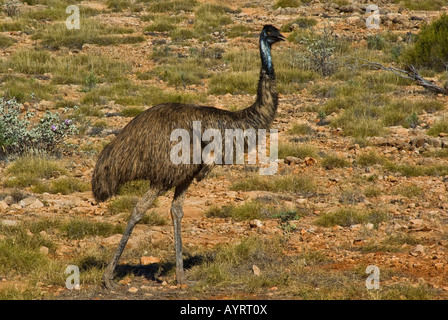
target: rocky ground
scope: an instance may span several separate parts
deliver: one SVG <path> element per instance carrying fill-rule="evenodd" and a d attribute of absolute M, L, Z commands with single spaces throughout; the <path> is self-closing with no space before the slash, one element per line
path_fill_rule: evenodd
<path fill-rule="evenodd" d="M 307 86 L 299 92 L 280 95 L 279 116 L 272 125 L 279 130 L 280 144 L 302 136 L 287 134 L 294 124 L 307 124 L 312 130 L 307 136 L 308 142 L 321 152 L 336 154 L 351 164 L 342 168 L 322 165 L 322 158 L 280 160 L 279 173 L 313 177 L 318 186 L 314 192 L 301 194 L 260 191 L 231 191 L 231 184 L 248 176 L 248 169 L 241 166 L 226 166 L 218 169 L 209 177 L 191 185 L 184 204 L 183 241 L 186 251 L 211 250 L 220 244 L 234 243 L 251 236 L 263 238 L 286 237 L 288 244 L 286 255 L 298 255 L 304 252 L 320 252 L 329 260 L 314 267 L 322 271 L 364 273 L 365 266 L 375 265 L 382 271 L 381 286 L 387 287 L 399 284 L 428 289 L 433 299 L 446 299 L 448 290 L 448 205 L 446 191 L 448 181 L 445 176 L 408 176 L 386 170 L 379 165 L 356 166 L 356 158 L 370 151 L 399 163 L 428 164 L 447 164 L 446 159 L 425 157 L 423 152 L 441 150 L 448 146 L 448 138 L 443 135 L 432 137 L 427 135 L 427 130 L 446 110 L 419 115 L 422 121 L 416 128 L 391 127 L 387 136 L 367 138 L 367 145 L 361 145 L 350 137 L 344 136 L 339 128 L 319 124 L 317 115 L 308 107 L 325 103 L 327 98 L 314 95 Z M 197 298 L 226 299 L 230 298 L 263 299 L 302 298 L 298 295 L 290 295 L 274 286 L 250 292 L 220 285 L 213 293 L 194 290 L 196 281 L 190 280 L 187 286 L 175 286 L 173 272 L 155 276 L 151 268 L 172 259 L 171 245 L 173 234 L 168 210 L 173 195 L 171 191 L 160 197 L 154 210 L 168 220 L 169 224 L 153 226 L 138 224 L 127 247 L 136 250 L 143 244 L 157 247 L 159 251 L 139 251 L 140 255 L 124 256 L 120 263 L 123 270 L 128 266 L 131 272 L 120 278 L 121 288 L 111 292 L 101 288 L 98 280 L 82 282 L 79 290 L 67 290 L 64 283 L 32 282 L 42 299 L 186 299 Z M 244 24 L 255 30 L 264 24 L 271 23 L 278 26 L 297 16 L 314 17 L 318 22 L 316 29 L 329 25 L 334 28 L 336 35 L 362 46 L 372 31 L 365 28 L 364 15 L 367 1 L 336 2 L 313 1 L 305 7 L 273 9 L 270 1 L 249 2 L 232 0 L 224 4 L 240 11 L 228 13 L 234 22 Z M 110 214 L 109 202 L 96 204 L 90 190 L 68 194 L 33 193 L 30 188 L 24 188 L 21 202 L 6 196 L 0 201 L 0 222 L 2 226 L 19 226 L 26 221 L 65 220 L 74 218 L 125 225 L 125 216 Z M 286 206 L 299 208 L 308 214 L 289 222 L 294 227 L 287 232 L 278 219 L 235 220 L 230 218 L 209 218 L 204 215 L 212 206 L 237 205 L 263 197 L 277 201 Z M 78 256 L 91 251 L 104 249 L 109 255 L 122 237 L 119 233 L 107 236 L 91 236 L 79 239 L 68 239 L 59 232 L 40 231 L 40 235 L 56 244 L 53 251 L 44 245 L 38 251 L 65 266 Z M 147 33 L 145 42 L 135 45 L 100 46 L 87 44 L 82 47 L 82 52 L 104 54 L 114 57 L 125 57 L 132 64 L 134 73 L 152 70 L 156 64 L 148 58 L 156 41 L 168 39 L 166 34 Z M 404 35 L 408 32 L 417 33 L 422 25 L 438 17 L 440 11 L 410 11 L 390 1 L 379 1 L 382 28 Z M 361 210 L 381 208 L 390 218 L 377 224 L 359 223 L 349 225 L 322 226 L 315 223 L 324 214 L 345 207 L 353 207 Z M 76 145 L 97 145 L 113 139 L 115 130 L 122 128 L 131 118 L 119 116 L 122 106 L 111 101 L 100 110 L 112 116 L 105 118 L 108 127 L 99 135 L 90 134 L 69 138 Z M 140 20 L 138 14 L 126 11 L 108 13 L 106 3 L 90 1 L 82 4 L 104 11 L 97 19 L 107 25 L 143 28 L 147 23 Z M 97 153 L 73 153 L 62 158 L 70 162 L 71 175 L 85 182 L 90 182 Z M 207 95 L 205 104 L 224 108 L 229 105 L 249 106 L 255 97 L 249 94 Z M 20 290 L 29 287 L 27 275 L 13 272 L 0 273 L 0 291 L 15 288 Z M 36 40 L 20 32 L 4 32 L 18 42 L 1 52 L 4 60 L 16 50 L 36 46 Z M 445 96 L 428 94 L 421 86 L 409 85 L 403 89 L 411 99 L 430 98 L 446 104 L 448 100 Z M 69 101 L 79 101 L 82 93 L 76 85 L 60 85 L 59 92 Z M 214 45 L 226 49 L 241 45 L 244 40 L 239 37 L 231 39 L 217 33 Z M 374 176 L 377 195 L 365 196 L 364 185 Z M 406 196 L 395 191 L 410 185 L 419 188 L 421 194 Z M 392 243 L 393 251 L 383 241 L 397 235 L 412 240 Z M 203 85 L 192 85 L 184 90 L 207 93 L 207 80 Z M 3 161 L 0 167 L 1 176 L 6 178 L 9 162 Z M 41 112 L 52 105 L 53 101 L 40 101 Z M 251 41 L 244 46 L 249 50 L 257 50 L 257 42 Z M 149 83 L 167 87 L 162 80 L 151 79 Z M 0 187 L 0 192 L 8 196 L 12 188 Z M 362 286 L 367 275 L 362 275 L 356 285 Z M 174 49 L 186 53 L 189 47 Z"/>

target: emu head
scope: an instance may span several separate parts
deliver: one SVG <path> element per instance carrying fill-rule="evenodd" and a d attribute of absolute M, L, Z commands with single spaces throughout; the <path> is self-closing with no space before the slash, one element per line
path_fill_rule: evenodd
<path fill-rule="evenodd" d="M 265 40 L 269 45 L 270 46 L 275 43 L 281 41 L 285 41 L 286 38 L 281 34 L 280 33 L 278 29 L 272 25 L 265 25 L 260 35 L 261 39 Z"/>

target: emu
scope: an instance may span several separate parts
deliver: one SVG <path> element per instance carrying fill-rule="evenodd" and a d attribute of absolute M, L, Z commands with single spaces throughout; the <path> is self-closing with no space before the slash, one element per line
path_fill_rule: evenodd
<path fill-rule="evenodd" d="M 170 133 L 179 128 L 192 132 L 193 121 L 201 121 L 202 130 L 209 128 L 217 129 L 224 133 L 224 129 L 264 129 L 268 130 L 275 117 L 278 105 L 278 95 L 275 74 L 271 56 L 271 46 L 275 43 L 286 39 L 273 25 L 265 25 L 259 37 L 259 44 L 261 67 L 256 100 L 249 108 L 234 112 L 211 107 L 190 104 L 170 103 L 160 104 L 152 107 L 133 119 L 117 134 L 116 138 L 103 149 L 98 158 L 92 177 L 92 189 L 95 200 L 101 203 L 117 193 L 120 186 L 127 182 L 135 180 L 150 180 L 150 188 L 133 208 L 130 218 L 114 255 L 101 278 L 104 286 L 110 289 L 116 286 L 113 276 L 117 264 L 135 225 L 141 220 L 156 198 L 174 187 L 174 196 L 170 211 L 173 222 L 176 263 L 176 279 L 178 284 L 185 284 L 182 255 L 181 222 L 183 215 L 183 204 L 187 189 L 194 179 L 199 181 L 212 170 L 213 164 L 204 163 L 196 164 L 173 164 L 170 160 L 170 150 L 173 144 L 170 140 Z"/>

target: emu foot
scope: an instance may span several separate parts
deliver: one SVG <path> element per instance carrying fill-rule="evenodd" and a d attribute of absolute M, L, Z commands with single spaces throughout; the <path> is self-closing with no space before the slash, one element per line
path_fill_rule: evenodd
<path fill-rule="evenodd" d="M 113 276 L 114 275 L 105 273 L 102 278 L 102 283 L 104 288 L 109 290 L 113 290 L 119 288 L 119 285 L 113 280 Z"/>

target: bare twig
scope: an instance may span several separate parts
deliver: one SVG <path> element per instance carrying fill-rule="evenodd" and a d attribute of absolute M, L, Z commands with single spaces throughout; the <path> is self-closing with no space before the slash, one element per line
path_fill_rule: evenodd
<path fill-rule="evenodd" d="M 391 72 L 400 77 L 414 81 L 417 85 L 421 86 L 430 91 L 436 93 L 440 93 L 448 96 L 448 86 L 441 87 L 437 85 L 432 81 L 426 79 L 422 77 L 413 65 L 407 67 L 406 70 L 399 69 L 395 67 L 391 66 L 387 67 L 380 63 L 376 62 L 372 62 L 365 59 L 359 58 L 353 58 L 364 62 L 366 63 L 360 66 L 366 66 L 384 70 Z"/>

